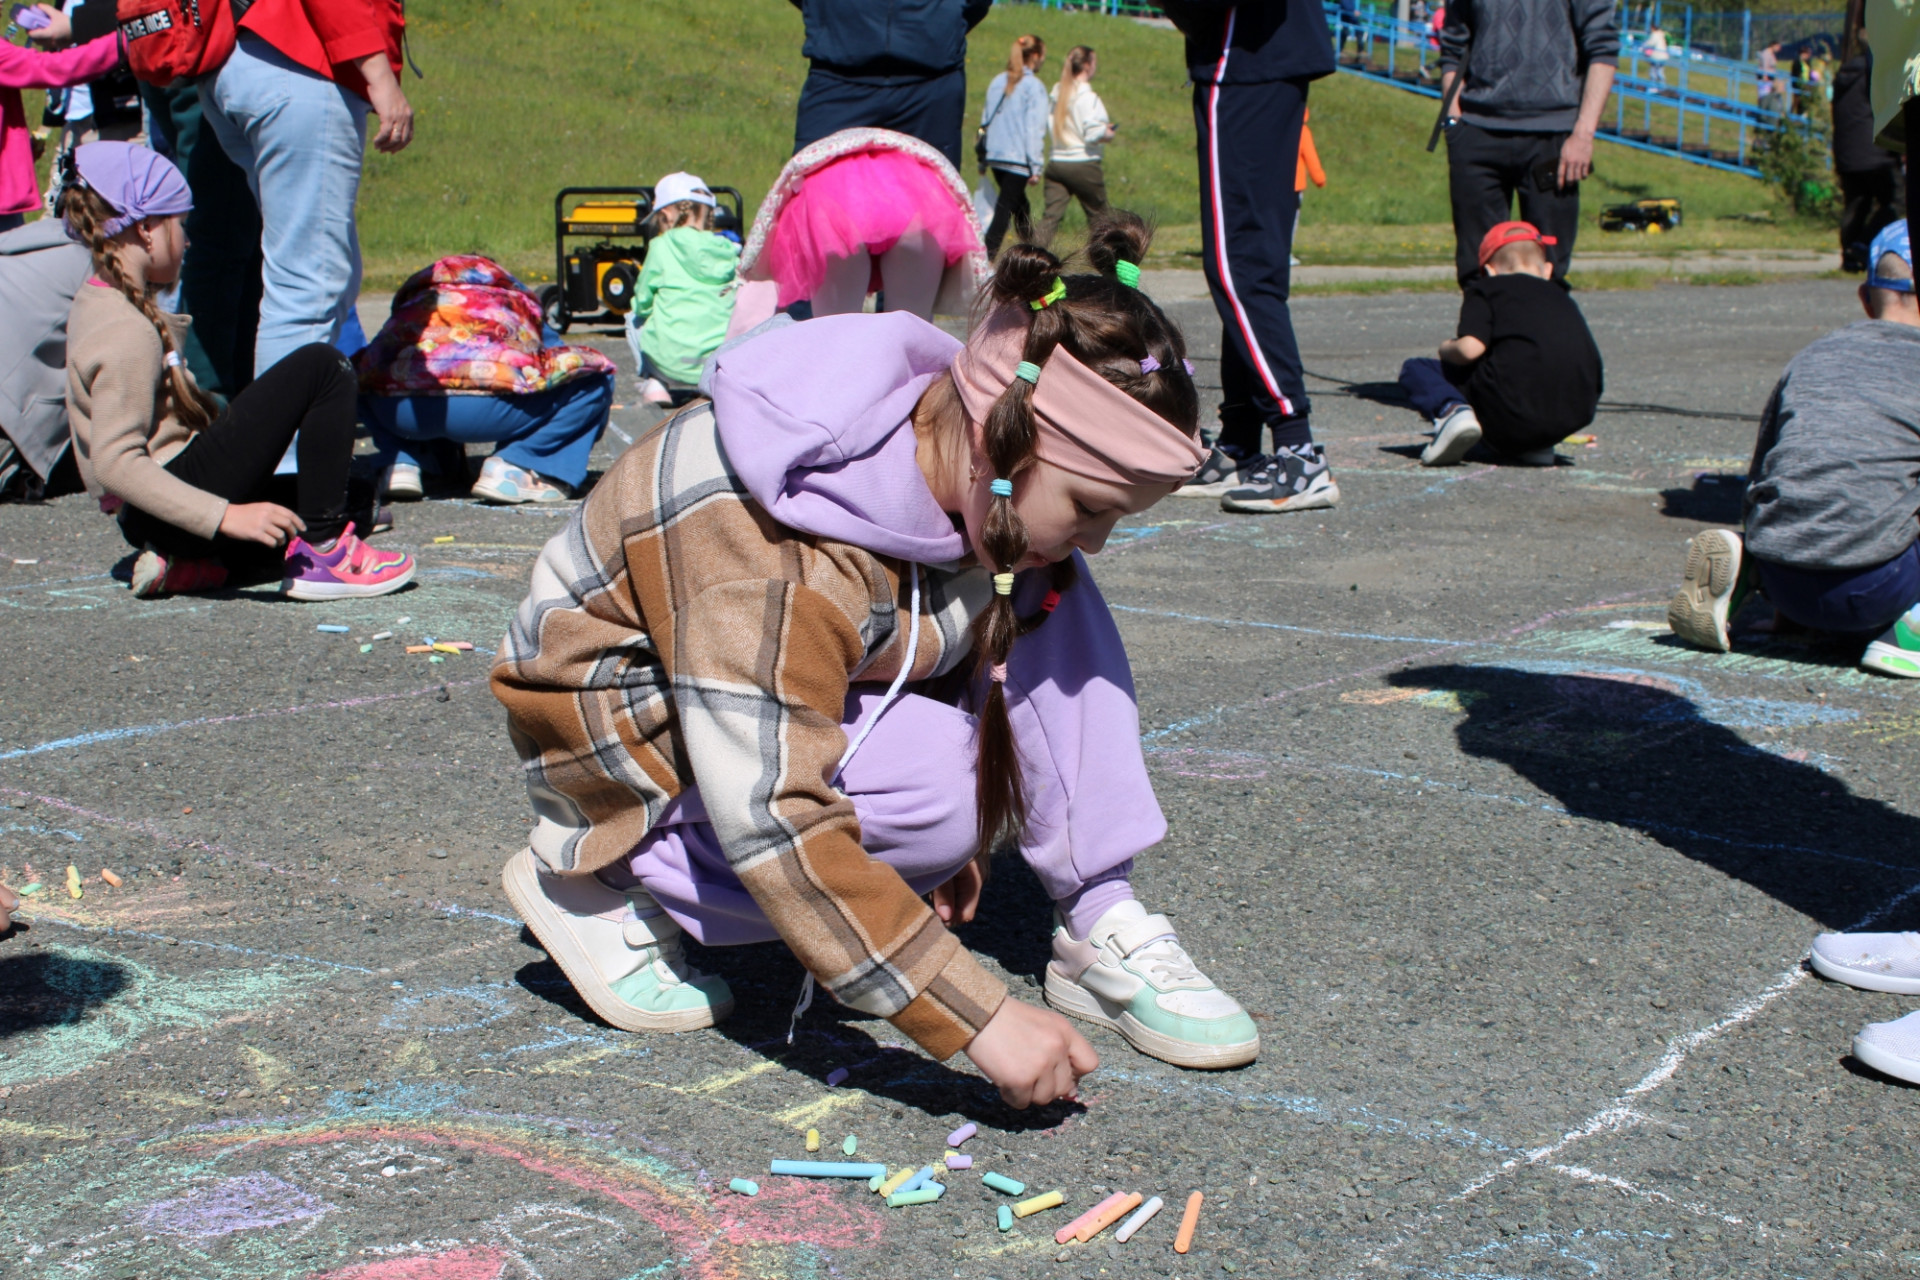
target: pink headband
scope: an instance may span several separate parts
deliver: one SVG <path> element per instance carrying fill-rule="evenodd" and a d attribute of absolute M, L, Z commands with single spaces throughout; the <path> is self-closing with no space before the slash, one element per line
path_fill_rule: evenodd
<path fill-rule="evenodd" d="M 1082 363 L 1063 347 L 1057 345 L 1042 367 L 1032 400 L 1039 429 L 1035 453 L 1043 460 L 1079 475 L 1122 484 L 1185 482 L 1195 474 L 1207 457 L 1206 448 Z M 995 402 L 1016 377 L 1028 330 L 1028 320 L 1014 308 L 1003 307 L 990 314 L 957 357 L 950 371 L 969 417 L 983 424 Z"/>

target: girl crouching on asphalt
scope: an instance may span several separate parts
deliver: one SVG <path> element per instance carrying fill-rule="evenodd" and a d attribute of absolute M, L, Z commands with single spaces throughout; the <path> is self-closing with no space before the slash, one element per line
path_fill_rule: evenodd
<path fill-rule="evenodd" d="M 1167 831 L 1145 770 L 1129 666 L 1115 625 L 1085 566 L 1121 517 L 1146 510 L 1199 468 L 1198 399 L 1178 331 L 1132 283 L 1149 237 L 1138 219 L 1123 214 L 1094 229 L 1088 254 L 1100 274 L 1062 276 L 1060 260 L 1032 246 L 1011 247 L 993 281 L 990 309 L 965 345 L 911 314 L 843 315 L 784 326 L 723 351 L 712 365 L 713 398 L 668 420 L 629 450 L 542 554 L 492 675 L 528 776 L 538 825 L 503 874 L 509 899 L 591 1008 L 622 1029 L 677 1031 L 714 1024 L 734 1007 L 728 985 L 685 964 L 682 931 L 711 947 L 780 939 L 843 1004 L 886 1018 L 939 1060 L 963 1051 L 1017 1108 L 1072 1096 L 1098 1058 L 1064 1017 L 1012 998 L 947 929 L 973 917 L 992 850 L 1016 845 L 1055 905 L 1045 998 L 1058 1011 L 1112 1028 L 1143 1052 L 1193 1068 L 1245 1064 L 1259 1052 L 1253 1021 L 1192 963 L 1168 920 L 1138 904 L 1128 881 L 1133 860 Z"/>
<path fill-rule="evenodd" d="M 141 596 L 218 588 L 231 573 L 282 573 L 284 594 L 305 601 L 383 595 L 406 586 L 415 564 L 406 553 L 376 551 L 358 538 L 347 511 L 348 473 L 354 442 L 356 381 L 344 357 L 325 343 L 299 348 L 261 375 L 223 410 L 196 384 L 179 353 L 190 318 L 160 311 L 153 291 L 177 281 L 186 244 L 181 218 L 193 202 L 178 168 L 144 146 L 109 141 L 86 144 L 69 153 L 59 208 L 72 236 L 92 252 L 94 276 L 81 286 L 69 314 L 67 349 L 68 411 L 80 475 L 93 496 L 118 500 L 122 533 L 140 553 L 133 568 L 132 589 Z M 274 468 L 298 432 L 297 512 L 270 500 Z"/>

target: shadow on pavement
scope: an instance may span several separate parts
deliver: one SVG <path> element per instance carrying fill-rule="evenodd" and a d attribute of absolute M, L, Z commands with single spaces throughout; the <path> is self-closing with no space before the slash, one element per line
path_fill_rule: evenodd
<path fill-rule="evenodd" d="M 112 1000 L 129 984 L 127 969 L 109 962 L 58 955 L 15 955 L 0 958 L 0 1040 L 39 1029 L 79 1023 L 96 1007 Z"/>
<path fill-rule="evenodd" d="M 1743 524 L 1746 476 L 1728 473 L 1709 473 L 1696 476 L 1690 488 L 1672 488 L 1661 491 L 1662 514 L 1669 517 L 1693 520 L 1711 524 L 1739 527 Z"/>
<path fill-rule="evenodd" d="M 1571 815 L 1641 831 L 1680 854 L 1747 883 L 1828 928 L 1846 928 L 1920 877 L 1920 822 L 1879 801 L 1852 795 L 1842 781 L 1812 766 L 1757 748 L 1717 720 L 1747 716 L 1752 724 L 1800 705 L 1753 699 L 1725 699 L 1706 709 L 1677 690 L 1679 682 L 1646 672 L 1545 673 L 1493 666 L 1439 665 L 1396 672 L 1389 680 L 1397 686 L 1452 691 L 1467 717 L 1455 728 L 1459 746 L 1468 755 L 1499 761 L 1560 802 Z M 1877 928 L 1903 927 L 1890 919 Z"/>

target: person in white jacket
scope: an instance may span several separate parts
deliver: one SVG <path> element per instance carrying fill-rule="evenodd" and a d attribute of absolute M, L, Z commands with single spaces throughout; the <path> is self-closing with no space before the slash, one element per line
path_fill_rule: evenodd
<path fill-rule="evenodd" d="M 1049 246 L 1072 198 L 1077 197 L 1089 222 L 1108 207 L 1103 170 L 1103 148 L 1116 132 L 1103 102 L 1090 84 L 1098 68 L 1094 49 L 1081 44 L 1069 51 L 1060 81 L 1053 92 L 1050 125 L 1052 156 L 1045 169 L 1044 215 L 1036 243 Z"/>
<path fill-rule="evenodd" d="M 981 118 L 984 159 L 997 187 L 998 197 L 983 240 L 989 258 L 996 256 L 1010 226 L 1022 241 L 1033 234 L 1026 187 L 1039 184 L 1044 166 L 1044 149 L 1047 127 L 1047 94 L 1038 77 L 1046 54 L 1042 38 L 1032 34 L 1019 36 L 1010 52 L 1008 70 L 995 76 L 989 84 Z"/>

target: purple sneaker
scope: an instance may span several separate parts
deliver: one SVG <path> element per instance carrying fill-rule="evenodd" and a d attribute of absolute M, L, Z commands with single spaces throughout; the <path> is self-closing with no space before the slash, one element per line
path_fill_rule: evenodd
<path fill-rule="evenodd" d="M 328 600 L 385 595 L 399 590 L 410 582 L 415 571 L 415 559 L 403 552 L 378 552 L 356 536 L 353 523 L 348 524 L 329 551 L 321 552 L 297 536 L 288 545 L 283 593 L 289 598 L 299 600 Z"/>

